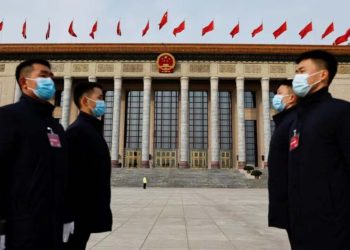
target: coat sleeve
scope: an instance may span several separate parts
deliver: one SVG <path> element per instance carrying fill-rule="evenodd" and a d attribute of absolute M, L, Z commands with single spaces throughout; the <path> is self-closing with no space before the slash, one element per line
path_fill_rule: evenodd
<path fill-rule="evenodd" d="M 337 139 L 342 158 L 344 161 L 344 167 L 348 170 L 350 171 L 350 103 L 347 104 L 345 109 L 342 113 L 340 117 L 340 122 L 338 123 L 340 127 L 337 131 Z"/>
<path fill-rule="evenodd" d="M 6 214 L 6 206 L 8 199 L 7 200 L 8 194 L 8 186 L 9 174 L 11 167 L 13 163 L 14 151 L 15 138 L 14 134 L 14 124 L 11 123 L 12 117 L 8 114 L 7 110 L 1 109 L 0 112 L 0 235 L 5 234 Z"/>
<path fill-rule="evenodd" d="M 70 209 L 70 213 L 68 217 L 66 215 L 65 222 L 75 221 L 77 210 L 77 203 L 81 194 L 79 194 L 79 187 L 81 184 L 80 179 L 83 178 L 82 173 L 79 168 L 80 165 L 84 165 L 85 157 L 83 152 L 84 150 L 84 139 L 80 134 L 78 130 L 73 129 L 66 132 L 66 136 L 68 144 L 68 185 L 67 200 Z"/>

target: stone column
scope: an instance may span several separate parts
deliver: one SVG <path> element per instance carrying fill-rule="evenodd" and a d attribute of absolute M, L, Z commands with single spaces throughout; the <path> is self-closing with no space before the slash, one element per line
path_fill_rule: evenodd
<path fill-rule="evenodd" d="M 15 90 L 14 103 L 18 102 L 22 94 L 19 84 L 16 82 L 15 85 Z"/>
<path fill-rule="evenodd" d="M 211 137 L 211 168 L 220 168 L 220 153 L 219 132 L 219 119 L 218 98 L 218 77 L 211 77 L 210 82 L 211 91 L 210 93 L 211 101 L 211 105 L 210 109 L 211 119 L 210 118 L 211 124 L 211 129 L 210 133 Z"/>
<path fill-rule="evenodd" d="M 150 108 L 151 88 L 151 77 L 146 76 L 143 80 L 144 80 L 143 101 L 143 117 L 142 138 L 142 167 L 148 168 L 150 167 L 149 162 L 149 143 L 150 137 L 149 139 L 150 133 Z"/>
<path fill-rule="evenodd" d="M 189 99 L 188 95 L 189 89 L 189 78 L 187 77 L 181 77 L 180 82 L 181 80 L 181 113 L 180 136 L 180 140 L 179 144 L 180 148 L 180 158 L 179 167 L 182 168 L 188 168 L 189 166 L 189 112 L 188 110 L 189 106 Z"/>
<path fill-rule="evenodd" d="M 121 96 L 122 82 L 122 78 L 118 76 L 114 77 L 114 93 L 113 114 L 112 136 L 111 155 L 112 167 L 117 167 L 119 166 L 118 162 L 119 158 L 119 138 L 120 118 L 120 110 Z"/>
<path fill-rule="evenodd" d="M 70 109 L 71 89 L 72 87 L 72 78 L 69 76 L 64 76 L 64 82 L 63 97 L 61 117 L 61 123 L 65 130 L 68 126 L 69 125 Z"/>
<path fill-rule="evenodd" d="M 95 83 L 97 82 L 97 80 L 96 76 L 89 76 L 88 78 L 88 82 Z"/>
<path fill-rule="evenodd" d="M 263 109 L 262 114 L 263 112 L 264 140 L 264 167 L 267 167 L 267 163 L 269 151 L 269 146 L 271 137 L 270 116 L 270 110 L 269 89 L 269 78 L 265 77 L 261 79 L 262 97 L 262 103 Z"/>
<path fill-rule="evenodd" d="M 237 110 L 237 129 L 238 135 L 237 133 L 238 145 L 238 157 L 237 162 L 240 169 L 244 168 L 246 160 L 245 147 L 245 119 L 244 98 L 244 78 L 242 77 L 238 77 L 236 78 Z"/>

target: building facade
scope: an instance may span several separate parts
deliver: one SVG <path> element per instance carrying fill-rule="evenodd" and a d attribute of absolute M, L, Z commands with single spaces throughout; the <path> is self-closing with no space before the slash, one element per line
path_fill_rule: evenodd
<path fill-rule="evenodd" d="M 97 82 L 103 85 L 105 91 L 106 113 L 103 118 L 105 138 L 110 148 L 113 165 L 119 167 L 239 168 L 248 164 L 260 167 L 266 167 L 270 139 L 274 129 L 272 118 L 271 100 L 279 82 L 293 77 L 295 70 L 294 60 L 300 53 L 312 49 L 325 49 L 335 54 L 339 61 L 338 72 L 330 88 L 333 96 L 350 101 L 350 46 L 254 45 L 190 44 L 16 44 L 9 45 L 3 44 L 0 48 L 0 106 L 17 101 L 21 94 L 15 79 L 15 69 L 20 61 L 31 58 L 47 58 L 51 63 L 57 90 L 55 98 L 52 102 L 56 105 L 54 115 L 66 129 L 77 117 L 78 111 L 73 102 L 72 92 L 77 82 Z M 168 66 L 166 62 L 161 65 L 156 61 L 164 51 L 173 57 L 174 68 L 161 73 L 159 66 Z"/>

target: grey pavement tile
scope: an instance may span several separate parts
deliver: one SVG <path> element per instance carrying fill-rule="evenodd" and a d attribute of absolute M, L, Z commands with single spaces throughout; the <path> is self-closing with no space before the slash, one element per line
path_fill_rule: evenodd
<path fill-rule="evenodd" d="M 112 188 L 112 209 L 114 220 L 112 232 L 100 234 L 92 234 L 88 244 L 88 249 L 93 250 L 183 250 L 224 250 L 228 249 L 239 250 L 290 250 L 286 231 L 267 227 L 267 208 L 268 202 L 266 189 L 229 189 L 191 188 L 149 188 L 145 191 L 139 188 Z"/>

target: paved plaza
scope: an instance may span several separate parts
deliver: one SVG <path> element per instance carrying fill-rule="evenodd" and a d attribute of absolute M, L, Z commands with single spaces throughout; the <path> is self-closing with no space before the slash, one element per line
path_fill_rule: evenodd
<path fill-rule="evenodd" d="M 224 250 L 228 249 L 241 250 L 286 250 L 290 249 L 285 231 L 267 227 L 267 189 L 229 189 L 149 188 L 145 190 L 138 188 L 112 188 L 112 207 L 114 218 L 113 232 L 92 235 L 89 242 L 88 249 L 95 250 L 163 250 L 208 249 Z"/>

